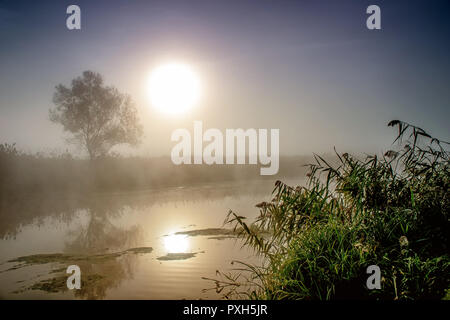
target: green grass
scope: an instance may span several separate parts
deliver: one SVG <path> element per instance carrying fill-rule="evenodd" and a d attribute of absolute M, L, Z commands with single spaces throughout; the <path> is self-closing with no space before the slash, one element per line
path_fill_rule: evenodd
<path fill-rule="evenodd" d="M 331 165 L 320 156 L 316 156 L 316 163 L 310 165 L 309 183 L 307 187 L 290 187 L 279 181 L 275 185 L 273 201 L 257 204 L 261 215 L 249 226 L 243 218 L 230 210 L 226 223 L 233 225 L 245 239 L 245 245 L 252 248 L 263 257 L 264 264 L 256 266 L 238 262 L 241 267 L 228 274 L 220 273 L 219 279 L 214 279 L 217 291 L 222 292 L 226 298 L 245 297 L 257 299 L 291 299 L 314 300 L 345 299 L 444 299 L 450 286 L 450 270 L 449 243 L 450 227 L 449 216 L 450 208 L 448 143 L 433 138 L 420 128 L 396 120 L 390 122 L 389 126 L 397 127 L 399 132 L 396 140 L 399 144 L 397 150 L 390 150 L 380 157 L 370 155 L 362 161 L 347 154 L 336 154 L 339 160 L 338 165 Z M 368 290 L 366 286 L 368 265 L 378 265 L 381 270 L 381 290 Z M 261 237 L 261 232 L 270 233 L 269 237 Z"/>

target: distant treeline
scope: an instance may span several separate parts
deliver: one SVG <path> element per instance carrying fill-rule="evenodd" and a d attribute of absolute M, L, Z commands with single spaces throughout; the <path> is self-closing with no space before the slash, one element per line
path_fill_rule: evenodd
<path fill-rule="evenodd" d="M 168 157 L 149 158 L 145 157 L 105 157 L 93 160 L 75 158 L 68 153 L 57 155 L 27 154 L 20 151 L 13 145 L 3 143 L 0 147 L 0 194 L 3 199 L 17 196 L 17 194 L 50 192 L 63 193 L 69 192 L 82 193 L 137 190 L 165 187 L 184 186 L 206 183 L 237 180 L 241 181 L 265 179 L 275 180 L 290 177 L 304 176 L 306 172 L 305 165 L 314 161 L 312 156 L 288 156 L 280 158 L 280 169 L 277 175 L 269 176 L 261 176 L 259 171 L 260 165 L 174 165 Z"/>

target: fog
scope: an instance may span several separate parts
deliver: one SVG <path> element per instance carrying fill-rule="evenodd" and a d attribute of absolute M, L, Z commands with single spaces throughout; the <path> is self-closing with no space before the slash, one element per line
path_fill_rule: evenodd
<path fill-rule="evenodd" d="M 443 47 L 436 48 L 436 44 L 445 44 L 443 30 L 426 19 L 439 13 L 439 5 L 431 8 L 415 2 L 409 2 L 411 15 L 408 19 L 387 14 L 382 20 L 390 29 L 372 33 L 363 27 L 364 6 L 347 3 L 333 4 L 325 11 L 321 5 L 308 2 L 286 2 L 284 6 L 275 7 L 267 0 L 254 6 L 250 0 L 239 4 L 203 1 L 190 5 L 177 1 L 170 3 L 133 1 L 125 8 L 110 2 L 80 3 L 84 17 L 81 30 L 68 31 L 64 23 L 66 15 L 64 6 L 50 1 L 24 5 L 20 2 L 2 4 L 5 18 L 0 36 L 2 47 L 0 54 L 0 109 L 0 136 L 3 142 L 16 143 L 19 148 L 30 152 L 69 151 L 84 155 L 65 143 L 62 127 L 48 122 L 48 110 L 53 107 L 52 98 L 57 84 L 67 85 L 85 70 L 93 70 L 103 75 L 105 83 L 131 95 L 138 109 L 145 136 L 141 145 L 135 149 L 119 149 L 124 152 L 148 156 L 168 156 L 173 145 L 170 139 L 172 131 L 181 128 L 192 129 L 194 120 L 201 120 L 206 128 L 231 129 L 263 128 L 280 130 L 280 154 L 289 155 L 331 152 L 334 145 L 341 151 L 378 152 L 390 144 L 393 133 L 386 128 L 387 121 L 398 118 L 417 125 L 444 139 L 448 136 L 448 111 L 449 93 L 444 84 L 448 83 L 449 67 Z M 190 65 L 200 78 L 203 93 L 199 103 L 183 115 L 168 115 L 160 112 L 150 104 L 147 85 L 151 70 L 168 61 L 177 61 Z M 427 27 L 414 23 L 420 11 Z M 386 12 L 394 12 L 402 6 L 386 4 Z"/>
<path fill-rule="evenodd" d="M 338 170 L 325 169 L 324 174 L 346 174 L 357 164 L 361 170 L 343 186 L 356 194 L 359 185 L 365 198 L 371 190 L 377 194 L 373 205 L 378 211 L 378 195 L 389 189 L 387 199 L 408 195 L 414 206 L 400 212 L 417 212 L 412 187 L 399 195 L 386 172 L 394 173 L 389 159 L 401 145 L 393 142 L 403 127 L 421 135 L 449 141 L 450 65 L 448 58 L 448 3 L 437 1 L 428 6 L 425 1 L 382 1 L 382 29 L 370 30 L 365 26 L 367 1 L 324 1 L 252 0 L 230 1 L 192 0 L 76 1 L 81 11 L 80 29 L 68 27 L 66 5 L 63 1 L 7 1 L 0 5 L 0 299 L 216 299 L 221 297 L 214 286 L 217 270 L 230 271 L 236 259 L 253 264 L 265 262 L 248 245 L 271 235 L 256 228 L 251 219 L 274 219 L 283 226 L 277 231 L 304 230 L 295 218 L 289 226 L 282 225 L 285 211 L 306 221 L 322 220 L 324 206 L 329 206 L 331 215 L 342 212 L 333 228 L 351 219 L 355 208 L 343 206 L 356 195 L 333 199 L 335 184 L 323 186 L 321 178 L 307 191 L 309 164 L 342 166 Z M 71 291 L 66 288 L 66 265 L 80 265 L 84 279 L 82 290 Z M 166 70 L 153 85 L 148 85 L 153 70 Z M 241 231 L 256 232 L 244 246 Z M 240 224 L 240 229 L 223 222 L 230 215 Z M 193 74 L 172 73 L 174 63 Z M 377 154 L 367 163 L 357 161 L 368 154 Z M 365 247 L 348 239 L 350 249 Z M 393 241 L 387 248 L 398 246 L 398 235 Z M 342 226 L 342 230 L 355 230 L 352 224 Z M 372 211 L 361 210 L 371 220 Z M 365 175 L 369 165 L 374 174 Z M 363 249 L 353 256 L 363 257 Z"/>

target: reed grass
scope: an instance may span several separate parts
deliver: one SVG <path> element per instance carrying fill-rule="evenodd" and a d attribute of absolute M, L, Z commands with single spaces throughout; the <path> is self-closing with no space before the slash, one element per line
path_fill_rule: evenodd
<path fill-rule="evenodd" d="M 398 129 L 395 150 L 390 150 L 380 157 L 373 155 L 361 160 L 346 154 L 341 155 L 336 152 L 339 161 L 337 165 L 330 165 L 323 157 L 317 156 L 315 163 L 309 165 L 309 181 L 306 187 L 290 187 L 278 180 L 275 186 L 272 201 L 257 204 L 260 212 L 256 220 L 248 225 L 246 218 L 230 211 L 225 222 L 240 232 L 246 246 L 251 247 L 262 259 L 262 265 L 253 265 L 243 262 L 234 262 L 239 266 L 231 273 L 220 273 L 215 281 L 215 289 L 228 298 L 324 300 L 337 299 L 443 299 L 450 285 L 450 264 L 449 249 L 450 223 L 449 218 L 450 208 L 448 143 L 432 137 L 422 129 L 395 119 L 388 124 Z M 382 275 L 380 290 L 368 290 L 366 286 L 366 269 L 370 265 L 379 265 Z"/>

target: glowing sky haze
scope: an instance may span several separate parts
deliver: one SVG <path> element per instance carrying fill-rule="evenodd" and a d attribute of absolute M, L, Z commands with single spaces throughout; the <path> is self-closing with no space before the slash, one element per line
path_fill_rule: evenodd
<path fill-rule="evenodd" d="M 148 155 L 168 155 L 172 146 L 169 134 L 176 128 L 192 128 L 193 120 L 201 120 L 207 128 L 280 128 L 280 154 L 305 154 L 331 151 L 334 145 L 340 150 L 379 151 L 390 144 L 395 133 L 385 126 L 389 120 L 398 118 L 418 125 L 440 138 L 449 140 L 450 72 L 449 52 L 450 18 L 450 3 L 446 1 L 294 1 L 253 0 L 113 1 L 36 1 L 0 0 L 0 142 L 16 143 L 19 148 L 29 151 L 65 150 L 64 135 L 61 128 L 48 120 L 48 109 L 53 107 L 52 100 L 55 85 L 62 83 L 66 85 L 86 69 L 102 73 L 106 83 L 130 94 L 138 107 L 145 130 L 144 142 L 137 153 Z M 202 81 L 202 97 L 197 106 L 180 117 L 162 113 L 152 108 L 145 88 L 151 71 L 167 61 L 178 61 L 191 66 Z M 71 4 L 79 4 L 82 14 L 82 30 L 71 31 L 66 28 L 66 7 Z M 367 30 L 365 23 L 367 16 L 365 10 L 369 4 L 378 4 L 382 12 L 382 30 Z"/>

